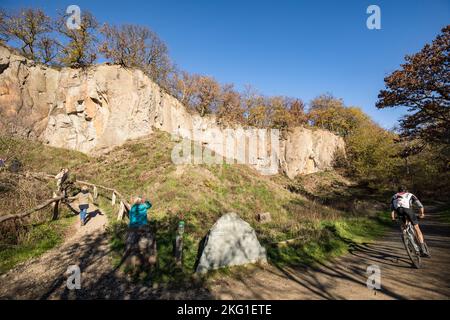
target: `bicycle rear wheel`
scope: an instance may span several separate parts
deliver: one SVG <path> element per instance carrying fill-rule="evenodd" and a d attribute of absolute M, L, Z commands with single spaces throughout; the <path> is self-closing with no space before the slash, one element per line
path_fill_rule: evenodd
<path fill-rule="evenodd" d="M 405 247 L 405 248 L 415 268 L 419 269 L 421 266 L 421 260 L 420 253 L 417 253 L 413 243 L 411 241 L 406 234 L 403 236 L 403 240 Z"/>

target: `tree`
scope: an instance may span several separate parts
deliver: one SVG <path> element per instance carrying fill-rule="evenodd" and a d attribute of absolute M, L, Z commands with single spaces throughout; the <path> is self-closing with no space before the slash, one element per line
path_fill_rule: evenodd
<path fill-rule="evenodd" d="M 349 129 L 348 124 L 345 120 L 343 116 L 345 108 L 343 101 L 332 96 L 327 94 L 326 95 L 322 95 L 312 100 L 310 104 L 310 109 L 308 113 L 308 119 L 311 125 L 334 132 L 343 136 L 347 134 Z"/>
<path fill-rule="evenodd" d="M 290 126 L 293 127 L 305 125 L 307 122 L 307 117 L 305 113 L 304 102 L 299 99 L 289 100 L 289 109 L 290 117 L 291 121 Z"/>
<path fill-rule="evenodd" d="M 299 99 L 281 96 L 266 97 L 261 94 L 252 87 L 247 85 L 245 89 L 241 94 L 241 108 L 243 113 L 243 117 L 247 124 L 254 127 L 263 128 L 270 128 L 285 129 L 291 127 L 300 126 L 306 124 L 307 119 L 304 110 L 303 102 Z"/>
<path fill-rule="evenodd" d="M 243 120 L 246 125 L 254 127 L 261 128 L 269 127 L 271 124 L 271 117 L 270 112 L 271 112 L 269 104 L 268 99 L 258 92 L 255 88 L 250 85 L 246 85 L 244 89 L 240 95 L 241 97 L 241 107 L 243 111 Z"/>
<path fill-rule="evenodd" d="M 450 145 L 450 59 L 449 55 L 450 47 L 450 26 L 448 24 L 431 44 L 426 44 L 420 52 L 405 57 L 406 63 L 401 65 L 401 69 L 395 71 L 384 79 L 386 88 L 380 91 L 376 105 L 379 108 L 406 106 L 409 113 L 400 120 L 401 129 L 400 133 L 402 137 L 410 139 L 418 138 L 430 144 L 437 143 Z"/>
<path fill-rule="evenodd" d="M 244 123 L 244 111 L 241 105 L 241 97 L 239 93 L 234 90 L 234 86 L 232 84 L 228 84 L 221 87 L 219 106 L 217 111 L 217 115 L 220 121 L 228 123 Z"/>
<path fill-rule="evenodd" d="M 308 113 L 308 117 L 310 124 L 333 132 L 342 136 L 345 138 L 353 132 L 357 127 L 368 124 L 372 122 L 368 116 L 359 108 L 355 107 L 346 107 L 341 99 L 337 99 L 330 95 L 322 95 L 312 100 L 310 109 Z"/>
<path fill-rule="evenodd" d="M 206 76 L 199 76 L 194 83 L 195 84 L 194 91 L 194 106 L 196 110 L 202 117 L 209 113 L 217 111 L 218 103 L 220 95 L 220 85 L 213 78 Z"/>
<path fill-rule="evenodd" d="M 7 32 L 6 21 L 6 13 L 4 9 L 0 8 L 0 41 L 5 42 L 9 40 L 9 33 Z"/>
<path fill-rule="evenodd" d="M 263 128 L 266 127 L 267 119 L 267 114 L 266 112 L 267 110 L 265 105 L 261 103 L 256 105 L 249 110 L 249 114 L 248 119 L 247 121 L 248 125 L 259 128 Z"/>
<path fill-rule="evenodd" d="M 450 188 L 448 187 L 450 184 L 450 164 L 448 161 L 448 154 L 445 156 L 445 145 L 441 144 L 437 144 L 431 145 L 427 144 L 421 148 L 420 154 L 413 154 L 406 158 L 408 169 L 407 175 L 400 176 L 405 180 L 401 182 L 413 190 L 417 190 L 423 194 L 428 194 L 429 197 L 437 197 L 450 199 Z M 400 143 L 405 143 L 405 140 Z M 407 141 L 408 145 L 411 142 Z"/>
<path fill-rule="evenodd" d="M 96 33 L 98 28 L 98 23 L 94 16 L 89 11 L 83 11 L 79 28 L 70 29 L 66 26 L 66 22 L 69 17 L 69 15 L 65 13 L 60 15 L 59 19 L 57 21 L 57 28 L 58 32 L 65 36 L 68 42 L 61 46 L 61 53 L 60 62 L 67 66 L 76 67 L 81 67 L 91 65 L 97 58 L 97 51 L 96 47 L 97 41 Z"/>
<path fill-rule="evenodd" d="M 289 111 L 289 102 L 287 98 L 278 96 L 276 97 L 272 97 L 268 99 L 268 108 L 269 126 L 278 129 L 284 129 L 292 124 L 292 116 Z"/>
<path fill-rule="evenodd" d="M 55 45 L 56 41 L 50 38 L 49 33 L 53 32 L 52 21 L 42 10 L 29 8 L 25 9 L 22 9 L 16 12 L 8 13 L 4 11 L 0 11 L 0 33 L 3 41 L 14 40 L 20 43 L 20 52 L 26 57 L 35 61 L 47 63 L 53 60 L 56 56 L 54 53 L 48 54 L 55 51 Z"/>
<path fill-rule="evenodd" d="M 152 80 L 164 87 L 167 88 L 169 75 L 173 70 L 173 66 L 170 60 L 166 44 L 152 31 L 146 27 L 135 25 L 123 25 L 118 27 L 104 24 L 100 30 L 104 37 L 104 40 L 100 48 L 100 52 L 108 59 L 112 61 L 113 63 L 132 68 L 138 68 L 145 72 Z"/>
<path fill-rule="evenodd" d="M 194 89 L 195 85 L 194 84 L 197 76 L 193 76 L 188 73 L 184 71 L 176 72 L 172 78 L 171 77 L 170 93 L 175 97 L 186 107 L 190 109 L 195 109 L 193 106 Z"/>
<path fill-rule="evenodd" d="M 247 124 L 254 127 L 261 128 L 269 127 L 271 124 L 267 99 L 261 95 L 256 95 L 252 97 L 247 97 L 247 108 L 246 112 L 247 116 Z"/>
<path fill-rule="evenodd" d="M 59 46 L 60 46 L 59 42 L 54 39 L 47 36 L 43 36 L 39 41 L 37 47 L 39 51 L 40 61 L 44 63 L 45 64 L 49 64 L 53 63 L 56 59 L 58 55 L 59 51 Z"/>
<path fill-rule="evenodd" d="M 394 133 L 387 131 L 370 121 L 366 123 L 358 125 L 345 139 L 346 145 L 346 151 L 348 162 L 348 168 L 351 175 L 361 181 L 373 184 L 378 187 L 388 184 L 393 181 L 398 174 L 400 166 L 404 164 L 398 159 L 398 149 L 395 143 L 396 136 Z"/>
<path fill-rule="evenodd" d="M 186 72 L 176 73 L 172 82 L 172 86 L 171 93 L 177 98 L 189 109 L 199 113 L 202 117 L 208 114 L 218 112 L 221 102 L 221 88 L 219 83 L 214 78 L 206 76 L 194 74 L 192 75 Z"/>

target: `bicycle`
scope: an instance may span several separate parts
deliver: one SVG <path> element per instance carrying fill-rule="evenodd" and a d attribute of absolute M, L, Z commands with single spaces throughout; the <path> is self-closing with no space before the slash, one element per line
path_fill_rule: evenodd
<path fill-rule="evenodd" d="M 412 223 L 407 217 L 399 217 L 398 215 L 397 220 L 398 221 L 403 218 L 401 222 L 399 222 L 402 233 L 402 238 L 406 251 L 414 266 L 417 269 L 421 268 L 421 258 L 422 256 L 418 239 Z M 427 253 L 429 258 L 431 258 L 431 254 L 425 241 L 424 242 L 424 246 L 426 254 Z M 404 229 L 402 225 L 402 222 L 406 225 Z"/>

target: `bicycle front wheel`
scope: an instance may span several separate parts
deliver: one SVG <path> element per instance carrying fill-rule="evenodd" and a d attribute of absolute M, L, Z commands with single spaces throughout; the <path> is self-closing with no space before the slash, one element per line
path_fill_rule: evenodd
<path fill-rule="evenodd" d="M 404 236 L 403 239 L 404 244 L 408 255 L 412 262 L 415 268 L 419 269 L 421 266 L 421 262 L 420 253 L 417 252 L 414 245 L 411 241 L 407 236 Z"/>
<path fill-rule="evenodd" d="M 431 254 L 429 248 L 426 243 L 425 241 L 424 244 L 425 252 L 428 254 L 428 258 L 431 258 Z"/>

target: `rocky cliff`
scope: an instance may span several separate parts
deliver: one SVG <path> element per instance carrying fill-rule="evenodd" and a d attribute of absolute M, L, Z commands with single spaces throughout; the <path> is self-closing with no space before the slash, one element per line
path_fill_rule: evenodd
<path fill-rule="evenodd" d="M 203 117 L 189 113 L 179 101 L 164 91 L 139 70 L 123 68 L 119 66 L 103 64 L 84 69 L 63 68 L 59 70 L 41 65 L 16 54 L 8 48 L 0 45 L 0 132 L 36 139 L 52 146 L 74 149 L 87 153 L 101 152 L 115 146 L 120 145 L 129 139 L 134 139 L 151 134 L 155 128 L 196 141 L 219 154 L 253 166 L 263 173 L 270 174 L 278 172 L 279 168 L 291 178 L 299 174 L 307 174 L 330 168 L 335 150 L 345 147 L 342 139 L 327 131 L 296 128 L 280 137 L 273 132 L 253 143 L 255 135 L 262 133 L 246 128 L 224 128 L 218 125 L 215 117 Z"/>

